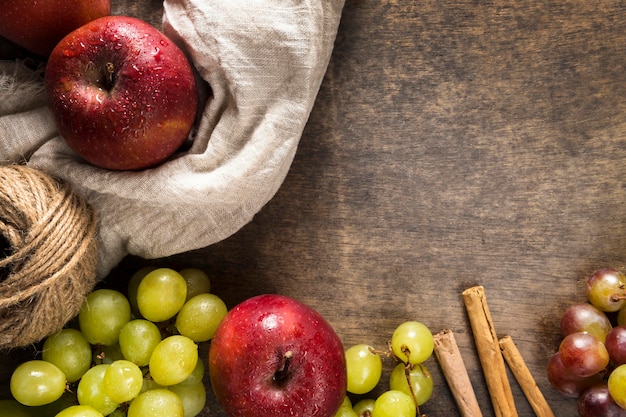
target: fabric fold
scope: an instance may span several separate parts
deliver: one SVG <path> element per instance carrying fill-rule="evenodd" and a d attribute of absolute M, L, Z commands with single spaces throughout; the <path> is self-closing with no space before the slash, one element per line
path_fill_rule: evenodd
<path fill-rule="evenodd" d="M 159 167 L 139 172 L 119 172 L 103 170 L 87 164 L 75 155 L 55 132 L 46 109 L 38 105 L 15 114 L 0 116 L 0 131 L 4 137 L 0 149 L 0 159 L 15 160 L 26 154 L 29 165 L 66 180 L 96 209 L 99 217 L 100 263 L 98 274 L 102 278 L 128 254 L 149 258 L 158 258 L 205 247 L 228 237 L 245 225 L 274 196 L 287 174 L 314 103 L 330 59 L 344 0 L 303 1 L 293 0 L 274 1 L 258 0 L 215 2 L 203 0 L 165 0 L 164 5 L 163 32 L 187 52 L 206 88 L 207 96 L 189 146 Z"/>

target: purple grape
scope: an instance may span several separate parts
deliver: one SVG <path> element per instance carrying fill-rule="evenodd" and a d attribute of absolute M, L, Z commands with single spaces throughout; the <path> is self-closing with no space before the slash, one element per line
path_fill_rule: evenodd
<path fill-rule="evenodd" d="M 547 372 L 549 381 L 554 388 L 566 397 L 577 398 L 583 391 L 592 386 L 602 382 L 602 378 L 600 374 L 597 374 L 586 378 L 575 375 L 565 367 L 561 359 L 561 355 L 558 351 L 549 360 Z"/>
<path fill-rule="evenodd" d="M 607 315 L 602 311 L 588 303 L 573 304 L 565 310 L 561 318 L 561 332 L 564 337 L 572 333 L 581 332 L 586 332 L 594 336 L 603 342 L 612 327 Z"/>
<path fill-rule="evenodd" d="M 609 354 L 603 343 L 593 336 L 587 333 L 581 332 L 570 334 L 563 339 L 560 345 L 559 350 L 563 364 L 567 368 L 574 374 L 583 377 L 589 377 L 602 371 L 608 366 L 610 359 Z"/>
<path fill-rule="evenodd" d="M 626 417 L 626 410 L 619 407 L 611 397 L 608 390 L 606 383 L 595 385 L 582 392 L 577 401 L 579 416 L 582 417 Z"/>
<path fill-rule="evenodd" d="M 626 326 L 617 326 L 612 329 L 609 333 L 606 338 L 605 343 L 606 348 L 609 353 L 611 359 L 616 366 L 621 365 L 626 363 Z"/>

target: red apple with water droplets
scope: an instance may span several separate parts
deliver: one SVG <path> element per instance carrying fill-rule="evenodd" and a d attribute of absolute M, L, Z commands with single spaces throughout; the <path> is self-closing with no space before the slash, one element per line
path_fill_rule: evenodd
<path fill-rule="evenodd" d="M 0 0 L 0 35 L 20 46 L 40 56 L 47 57 L 59 41 L 70 32 L 95 19 L 109 15 L 111 11 L 110 0 Z"/>
<path fill-rule="evenodd" d="M 59 42 L 50 55 L 45 72 L 45 84 L 49 105 L 61 136 L 76 153 L 89 163 L 102 168 L 114 170 L 140 170 L 158 165 L 173 155 L 186 140 L 194 123 L 198 102 L 198 92 L 191 64 L 182 50 L 155 27 L 139 19 L 125 16 L 107 16 L 87 23 L 69 34 Z"/>
<path fill-rule="evenodd" d="M 332 417 L 338 410 L 346 394 L 347 379 L 344 350 L 340 340 L 329 323 L 314 309 L 290 297 L 269 294 L 252 297 L 232 309 L 222 321 L 211 342 L 209 353 L 209 371 L 212 386 L 218 400 L 230 417 L 256 417 L 260 416 L 283 417 L 291 416 Z"/>

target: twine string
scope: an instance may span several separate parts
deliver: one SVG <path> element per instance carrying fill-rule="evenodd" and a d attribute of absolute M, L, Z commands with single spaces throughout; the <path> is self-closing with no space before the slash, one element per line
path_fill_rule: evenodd
<path fill-rule="evenodd" d="M 0 282 L 0 349 L 18 347 L 34 343 L 59 330 L 78 313 L 85 297 L 94 288 L 96 281 L 97 253 L 96 235 L 97 223 L 94 211 L 70 186 L 40 171 L 20 165 L 0 166 L 0 232 L 9 247 L 9 253 L 0 260 L 0 267 L 5 273 Z"/>

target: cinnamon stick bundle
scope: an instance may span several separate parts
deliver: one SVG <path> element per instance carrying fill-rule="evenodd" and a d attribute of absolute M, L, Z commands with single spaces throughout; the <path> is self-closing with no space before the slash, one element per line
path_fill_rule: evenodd
<path fill-rule="evenodd" d="M 493 323 L 492 317 L 487 304 L 484 287 L 476 286 L 466 289 L 462 294 L 468 314 L 478 353 L 495 413 L 497 417 L 518 417 L 513 396 L 506 372 L 505 365 Z"/>

